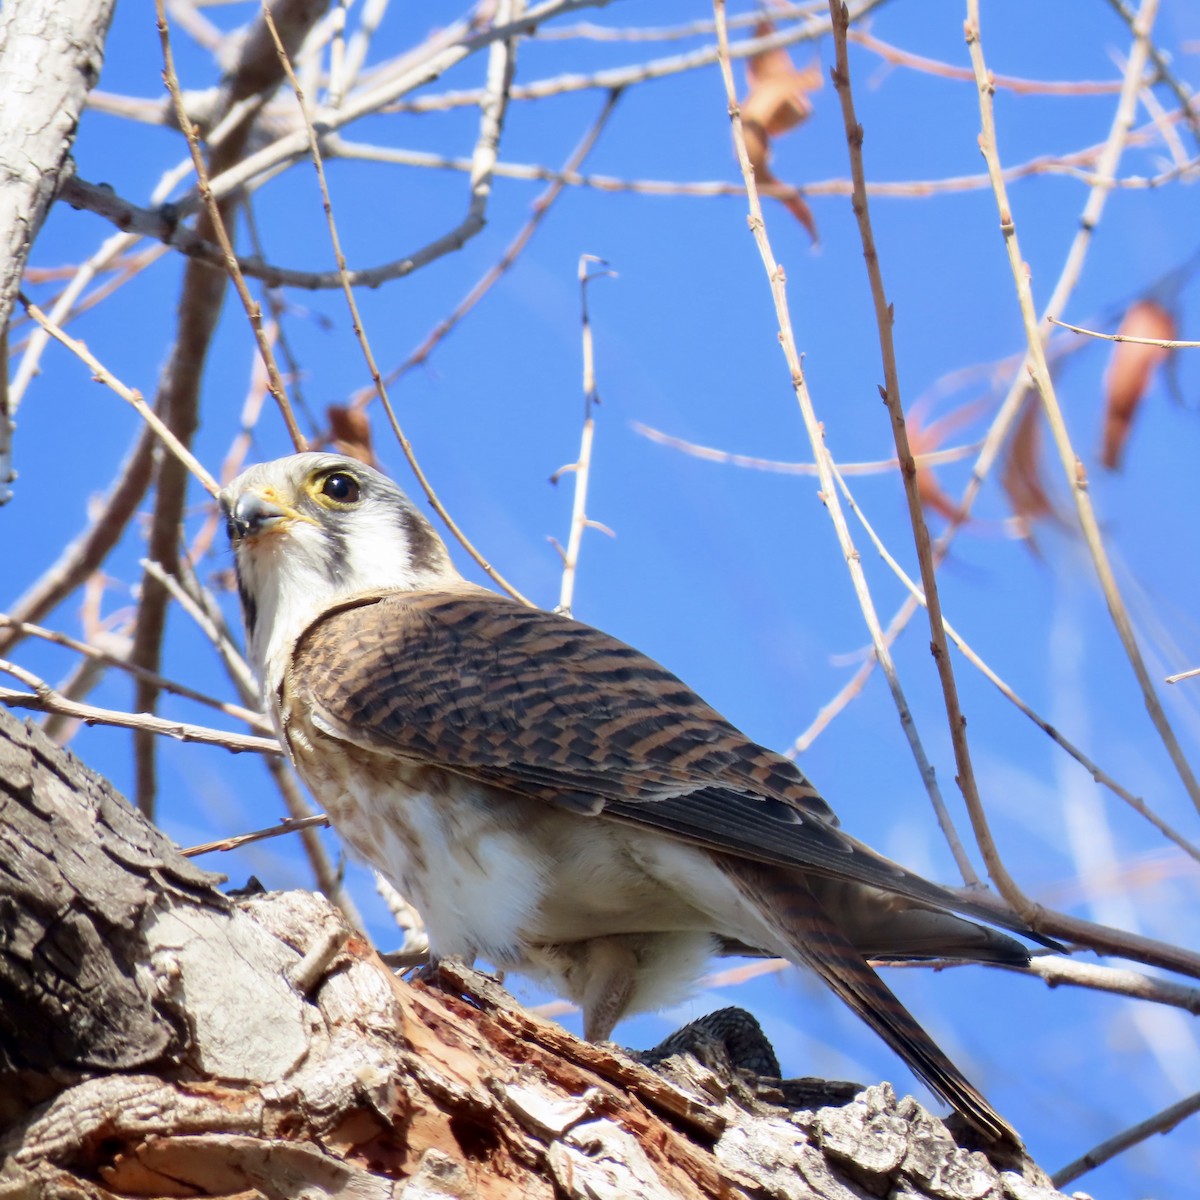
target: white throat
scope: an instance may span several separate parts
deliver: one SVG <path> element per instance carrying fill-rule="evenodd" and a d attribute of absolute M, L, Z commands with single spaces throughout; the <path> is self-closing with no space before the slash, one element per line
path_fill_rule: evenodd
<path fill-rule="evenodd" d="M 391 590 L 413 591 L 454 585 L 463 579 L 444 555 L 434 568 L 414 568 L 410 549 L 386 515 L 365 510 L 356 514 L 354 536 L 344 539 L 342 556 L 332 560 L 324 531 L 314 525 L 296 521 L 280 532 L 269 532 L 237 548 L 239 580 L 255 606 L 253 625 L 248 631 L 248 649 L 263 687 L 263 699 L 269 712 L 273 707 L 272 698 L 282 681 L 294 644 L 307 627 L 332 605 L 368 593 Z"/>

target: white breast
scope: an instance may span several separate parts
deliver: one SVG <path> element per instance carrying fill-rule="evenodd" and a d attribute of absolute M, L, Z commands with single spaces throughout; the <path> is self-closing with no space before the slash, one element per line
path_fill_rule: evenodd
<path fill-rule="evenodd" d="M 496 790 L 435 767 L 421 766 L 356 747 L 291 712 L 283 722 L 294 761 L 342 837 L 415 905 L 424 919 L 433 955 L 483 959 L 536 977 L 584 1005 L 603 972 L 604 948 L 615 939 L 630 950 L 638 966 L 626 1012 L 658 1007 L 690 992 L 714 946 L 713 933 L 768 947 L 770 932 L 707 852 L 655 833 L 601 818 L 591 818 Z"/>
<path fill-rule="evenodd" d="M 287 724 L 287 736 L 297 766 L 340 834 L 359 855 L 382 873 L 421 911 L 434 955 L 481 956 L 493 962 L 513 962 L 533 915 L 540 906 L 550 872 L 544 856 L 521 836 L 519 819 L 507 798 L 487 795 L 477 784 L 436 768 L 411 765 L 365 752 L 315 730 L 311 724 L 293 719 Z"/>

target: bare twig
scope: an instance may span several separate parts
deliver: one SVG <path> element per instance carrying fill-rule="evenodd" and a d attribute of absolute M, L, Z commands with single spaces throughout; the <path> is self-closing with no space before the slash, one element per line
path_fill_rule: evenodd
<path fill-rule="evenodd" d="M 1098 1145 L 1084 1155 L 1063 1167 L 1051 1176 L 1052 1183 L 1060 1188 L 1080 1177 L 1154 1134 L 1166 1134 L 1190 1115 L 1200 1111 L 1200 1091 L 1169 1106 L 1153 1116 Z"/>
<path fill-rule="evenodd" d="M 179 126 L 187 141 L 197 179 L 197 188 L 208 217 L 208 231 L 199 236 L 215 236 L 221 248 L 224 268 L 234 285 L 243 306 L 268 374 L 270 390 L 279 407 L 295 449 L 301 451 L 307 449 L 307 443 L 297 424 L 270 346 L 263 330 L 261 308 L 251 296 L 241 271 L 225 223 L 226 214 L 212 192 L 207 167 L 197 131 L 188 114 L 175 68 L 164 4 L 164 0 L 155 0 L 164 65 L 163 78 L 174 105 Z M 282 47 L 270 8 L 264 2 L 262 14 L 278 44 Z M 273 88 L 275 81 L 266 80 L 263 88 Z"/>
<path fill-rule="evenodd" d="M 237 734 L 185 723 L 168 721 L 150 714 L 119 712 L 72 701 L 57 692 L 36 675 L 6 660 L 0 659 L 0 672 L 11 675 L 30 688 L 28 693 L 0 687 L 0 702 L 8 706 L 62 714 L 80 720 L 89 725 L 99 724 L 139 730 L 158 736 L 167 736 L 183 742 L 196 742 L 224 747 L 233 752 L 251 751 L 280 757 L 283 752 L 276 739 Z"/>
<path fill-rule="evenodd" d="M 1050 987 L 1069 986 L 1110 993 L 1178 1008 L 1195 1015 L 1200 1015 L 1200 989 L 1183 986 L 1174 982 L 1127 969 L 1082 962 L 1055 955 L 1034 956 L 1028 967 L 1019 969 L 1019 973 L 1031 973 L 1044 980 Z"/>
<path fill-rule="evenodd" d="M 962 81 L 973 81 L 974 77 L 971 70 L 898 49 L 862 30 L 850 30 L 848 39 L 876 54 L 886 62 L 938 77 Z M 1017 94 L 1074 96 L 1119 93 L 1121 86 L 1120 80 L 1088 81 L 1044 81 L 997 75 L 993 77 L 994 86 Z"/>
<path fill-rule="evenodd" d="M 285 835 L 290 833 L 312 829 L 329 827 L 329 818 L 323 814 L 314 814 L 303 817 L 283 819 L 276 825 L 250 832 L 193 846 L 182 850 L 182 854 L 187 857 L 193 857 L 209 853 L 231 851 L 252 843 Z"/>
<path fill-rule="evenodd" d="M 1003 180 L 1000 176 L 990 85 L 979 37 L 979 0 L 968 0 L 967 38 L 979 90 L 982 130 L 980 145 L 990 172 L 1030 352 L 1030 374 L 1044 410 L 1074 500 L 1083 536 L 1090 553 L 1113 623 L 1138 681 L 1148 713 L 1194 805 L 1200 810 L 1200 786 L 1161 704 L 1140 649 L 1110 563 L 1088 490 L 1086 473 L 1073 448 L 1048 367 L 1029 282 Z M 1149 31 L 1157 10 L 1157 0 L 1144 0 L 1136 24 L 1136 33 L 1110 138 L 1111 152 L 1107 154 L 1102 171 L 1112 173 L 1136 104 L 1137 89 L 1148 54 Z M 1093 230 L 1103 209 L 1105 192 L 1095 188 L 1084 213 L 1084 227 Z"/>
<path fill-rule="evenodd" d="M 555 484 L 564 473 L 573 473 L 575 485 L 570 530 L 566 549 L 563 553 L 563 568 L 559 604 L 556 610 L 567 617 L 571 615 L 576 574 L 583 532 L 590 523 L 586 511 L 594 427 L 593 407 L 600 399 L 595 385 L 592 335 L 587 303 L 587 286 L 594 278 L 615 276 L 615 272 L 604 268 L 603 261 L 590 255 L 582 255 L 578 265 L 580 288 L 583 387 L 584 395 L 584 418 L 579 455 L 575 462 L 559 469 L 550 479 Z M 600 263 L 602 270 L 589 271 L 589 263 Z"/>
<path fill-rule="evenodd" d="M 1192 668 L 1166 677 L 1165 682 L 1172 684 L 1185 680 L 1193 678 L 1200 675 L 1200 668 Z"/>
<path fill-rule="evenodd" d="M 1075 333 L 1093 338 L 1115 342 L 1122 342 L 1159 347 L 1165 349 L 1200 348 L 1200 341 L 1166 340 L 1145 338 L 1121 334 L 1107 334 L 1074 325 L 1051 317 L 1050 323 Z"/>
<path fill-rule="evenodd" d="M 742 468 L 789 475 L 816 476 L 819 470 L 816 463 L 783 461 L 734 453 L 692 442 L 664 432 L 634 420 L 630 425 L 635 431 L 649 440 L 704 460 Z M 962 460 L 977 452 L 980 444 L 975 444 L 946 448 L 912 455 L 914 463 L 922 467 L 930 467 Z M 884 474 L 896 470 L 900 464 L 896 458 L 863 462 L 838 463 L 838 471 L 845 476 L 859 476 Z"/>
<path fill-rule="evenodd" d="M 146 575 L 152 578 L 178 603 L 197 625 L 217 651 L 244 704 L 261 703 L 261 696 L 251 668 L 239 651 L 214 604 L 208 602 L 186 559 L 180 559 L 180 570 L 178 576 L 168 574 L 161 565 L 149 559 L 142 559 L 139 564 Z"/>
<path fill-rule="evenodd" d="M 1192 132 L 1194 140 L 1200 145 L 1200 113 L 1196 106 L 1196 99 L 1190 88 L 1182 84 L 1172 70 L 1170 62 L 1152 41 L 1147 39 L 1146 52 L 1154 64 L 1157 77 L 1165 83 L 1178 102 Z M 1111 7 L 1120 15 L 1136 38 L 1140 36 L 1138 22 L 1143 14 L 1137 13 L 1123 0 L 1108 0 Z"/>
<path fill-rule="evenodd" d="M 80 265 L 71 281 L 53 304 L 49 312 L 50 321 L 64 328 L 75 309 L 76 302 L 92 281 L 112 263 L 128 253 L 138 242 L 139 238 L 124 231 L 109 237 L 87 261 Z M 10 400 L 14 414 L 20 405 L 25 392 L 38 373 L 41 355 L 52 338 L 44 329 L 37 329 L 29 339 L 10 385 Z"/>
<path fill-rule="evenodd" d="M 745 181 L 750 209 L 750 227 L 770 282 L 779 329 L 779 335 L 795 393 L 818 467 L 822 499 L 831 518 L 876 655 L 883 668 L 903 727 L 939 821 L 966 884 L 977 883 L 977 876 L 956 833 L 937 784 L 935 773 L 920 741 L 863 573 L 860 557 L 852 539 L 837 494 L 822 425 L 817 419 L 796 347 L 787 300 L 785 274 L 773 255 L 767 236 L 752 166 L 747 151 L 728 51 L 724 0 L 713 0 L 721 52 L 720 61 L 739 164 Z"/>
<path fill-rule="evenodd" d="M 346 275 L 346 266 L 334 217 L 317 137 L 304 98 L 284 48 L 277 42 L 281 65 L 296 93 L 305 124 L 312 160 L 316 169 L 326 218 L 348 308 L 372 379 L 401 449 L 431 504 L 450 531 L 481 568 L 509 595 L 525 604 L 531 603 L 502 576 L 463 533 L 440 500 L 420 466 L 410 443 L 399 423 L 387 394 L 387 390 L 366 336 L 352 287 Z M 478 173 L 472 177 L 472 197 L 469 217 L 482 225 L 491 178 L 515 56 L 515 33 L 512 41 L 494 42 L 489 64 L 490 105 L 486 105 L 477 147 Z M 516 20 L 501 22 L 506 27 L 515 27 L 521 23 Z M 269 11 L 263 12 L 270 23 Z"/>
<path fill-rule="evenodd" d="M 594 146 L 614 109 L 621 93 L 614 91 L 609 94 L 600 113 L 577 146 L 573 149 L 560 174 L 533 202 L 531 215 L 498 259 L 473 286 L 450 314 L 437 324 L 416 349 L 384 379 L 391 386 L 414 368 L 426 362 L 433 351 L 510 268 L 523 251 L 545 217 L 566 186 L 566 177 L 577 170 Z M 352 403 L 358 406 L 364 405 L 377 394 L 372 387 L 363 389 L 352 398 Z"/>
<path fill-rule="evenodd" d="M 886 295 L 869 215 L 862 150 L 863 131 L 854 111 L 846 40 L 849 24 L 848 8 L 839 0 L 829 0 L 836 59 L 833 79 L 841 102 L 855 190 L 853 207 L 858 223 L 874 308 L 885 382 L 881 392 L 889 414 L 906 495 L 932 637 L 931 649 L 941 683 L 957 770 L 957 782 L 969 806 L 981 804 L 966 735 L 966 721 L 959 702 L 957 686 L 948 651 L 930 539 L 917 479 L 917 470 L 909 444 L 892 336 L 893 312 Z M 937 806 L 938 797 L 932 795 L 939 822 L 961 866 L 965 856 L 949 814 Z"/>
<path fill-rule="evenodd" d="M 108 387 L 133 407 L 180 463 L 215 497 L 219 488 L 216 482 L 207 470 L 146 403 L 139 392 L 123 384 L 104 367 L 83 342 L 73 338 L 52 322 L 40 309 L 21 294 L 20 300 L 27 312 L 47 333 L 81 359 L 91 370 L 96 380 Z"/>
<path fill-rule="evenodd" d="M 120 669 L 137 678 L 147 678 L 161 689 L 216 709 L 245 722 L 261 733 L 269 735 L 273 732 L 270 722 L 259 712 L 212 697 L 175 681 L 142 669 L 129 662 L 124 656 L 108 652 L 101 648 L 79 640 L 59 631 L 47 629 L 35 624 L 20 621 L 0 612 L 0 625 L 17 630 L 24 636 L 32 636 L 67 648 L 91 661 Z"/>

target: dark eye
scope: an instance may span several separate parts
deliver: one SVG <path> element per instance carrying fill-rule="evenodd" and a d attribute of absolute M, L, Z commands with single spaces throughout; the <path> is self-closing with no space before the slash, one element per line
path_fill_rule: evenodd
<path fill-rule="evenodd" d="M 358 501 L 360 494 L 360 487 L 358 481 L 348 473 L 340 472 L 335 472 L 325 477 L 320 490 L 322 495 L 340 504 L 352 504 Z"/>

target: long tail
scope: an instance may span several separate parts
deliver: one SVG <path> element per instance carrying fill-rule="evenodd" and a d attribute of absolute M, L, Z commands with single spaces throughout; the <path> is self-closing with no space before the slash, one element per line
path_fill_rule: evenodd
<path fill-rule="evenodd" d="M 814 969 L 831 989 L 888 1043 L 913 1072 L 987 1138 L 1022 1145 L 1017 1134 L 952 1063 L 819 905 L 803 879 L 744 860 L 722 857 L 721 864 L 734 879 L 743 895 L 761 912 L 788 951 L 788 959 Z"/>

